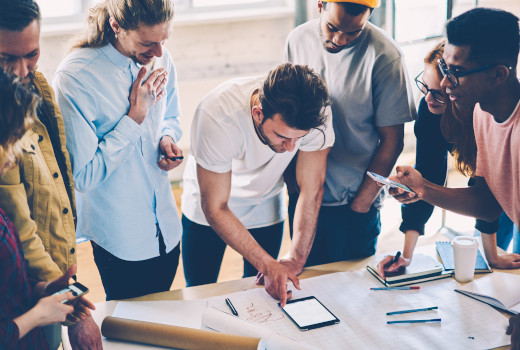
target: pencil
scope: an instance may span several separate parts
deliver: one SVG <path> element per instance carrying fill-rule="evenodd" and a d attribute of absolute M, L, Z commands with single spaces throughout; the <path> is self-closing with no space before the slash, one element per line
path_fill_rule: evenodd
<path fill-rule="evenodd" d="M 372 290 L 419 290 L 420 288 L 420 286 L 401 286 L 399 287 L 379 287 L 369 288 Z"/>
<path fill-rule="evenodd" d="M 431 307 L 423 308 L 404 310 L 400 311 L 388 312 L 387 315 L 394 315 L 408 313 L 425 311 L 434 310 L 438 309 L 438 306 L 435 306 Z"/>
<path fill-rule="evenodd" d="M 391 321 L 387 321 L 387 324 L 396 324 L 415 323 L 426 323 L 441 322 L 441 319 L 439 318 L 437 319 L 432 319 L 414 320 L 405 320 Z"/>

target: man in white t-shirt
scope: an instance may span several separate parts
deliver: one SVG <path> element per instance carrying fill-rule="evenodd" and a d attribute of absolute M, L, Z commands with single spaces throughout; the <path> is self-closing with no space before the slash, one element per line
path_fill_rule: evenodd
<path fill-rule="evenodd" d="M 332 102 L 333 121 L 336 141 L 328 156 L 323 202 L 320 212 L 315 240 L 306 265 L 314 265 L 364 257 L 374 254 L 381 225 L 379 212 L 384 196 L 379 187 L 366 174 L 367 170 L 386 176 L 390 173 L 403 147 L 404 123 L 412 120 L 416 115 L 411 88 L 404 62 L 404 56 L 397 44 L 381 29 L 368 22 L 373 9 L 379 6 L 379 0 L 316 1 L 320 17 L 303 24 L 293 30 L 288 36 L 285 55 L 289 62 L 307 65 L 321 75 L 327 85 Z M 292 165 L 285 175 L 289 192 L 289 219 L 299 197 Z"/>
<path fill-rule="evenodd" d="M 216 282 L 225 248 L 227 243 L 244 257 L 244 277 L 263 274 L 267 292 L 284 304 L 290 295 L 287 288 L 288 279 L 299 289 L 297 274 L 301 273 L 314 239 L 315 228 L 323 191 L 327 154 L 334 141 L 327 88 L 319 76 L 306 66 L 283 64 L 274 69 L 267 76 L 232 79 L 220 85 L 203 98 L 196 111 L 191 130 L 191 148 L 184 175 L 184 188 L 182 200 L 183 224 L 182 251 L 184 270 L 188 286 Z M 293 245 L 287 257 L 276 261 L 283 233 L 283 223 L 286 215 L 285 190 L 282 174 L 298 151 L 297 179 L 302 191 L 295 212 Z"/>

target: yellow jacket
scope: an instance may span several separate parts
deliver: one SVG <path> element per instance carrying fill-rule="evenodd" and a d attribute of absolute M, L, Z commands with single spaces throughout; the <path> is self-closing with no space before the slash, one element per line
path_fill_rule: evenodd
<path fill-rule="evenodd" d="M 23 140 L 23 154 L 19 162 L 0 179 L 0 206 L 15 225 L 19 234 L 28 270 L 29 277 L 39 280 L 48 280 L 58 277 L 76 262 L 75 212 L 74 193 L 69 155 L 67 151 L 63 118 L 55 101 L 54 92 L 42 74 L 36 71 L 34 81 L 37 92 L 44 99 L 38 111 L 38 117 L 47 117 L 54 130 L 48 130 L 40 120 L 36 120 L 32 127 Z M 63 177 L 49 135 L 59 138 L 59 146 L 62 169 L 67 176 Z"/>

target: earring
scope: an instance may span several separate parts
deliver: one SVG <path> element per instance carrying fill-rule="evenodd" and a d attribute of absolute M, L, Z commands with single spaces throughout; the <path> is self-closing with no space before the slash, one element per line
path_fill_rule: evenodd
<path fill-rule="evenodd" d="M 116 32 L 115 34 L 115 38 L 117 41 L 118 37 L 118 34 Z"/>

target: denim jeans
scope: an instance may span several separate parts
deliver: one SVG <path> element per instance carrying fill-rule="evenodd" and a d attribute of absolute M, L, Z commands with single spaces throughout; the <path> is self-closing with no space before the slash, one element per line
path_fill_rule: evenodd
<path fill-rule="evenodd" d="M 182 256 L 185 278 L 188 287 L 211 283 L 216 283 L 226 246 L 226 244 L 210 226 L 202 225 L 196 223 L 190 220 L 183 215 L 182 218 L 183 231 L 182 244 Z M 269 255 L 276 259 L 280 250 L 283 233 L 284 222 L 261 228 L 249 229 L 250 234 Z M 257 274 L 257 269 L 244 258 L 244 268 L 243 277 L 249 277 Z"/>
<path fill-rule="evenodd" d="M 311 266 L 339 261 L 366 257 L 375 254 L 378 236 L 381 230 L 380 215 L 379 210 L 372 206 L 367 213 L 359 213 L 352 211 L 348 205 L 342 205 L 340 206 L 322 206 L 320 209 L 316 234 L 313 245 L 305 266 Z M 289 195 L 289 221 L 292 235 L 292 227 L 295 209 L 298 197 L 298 194 L 293 193 Z"/>
<path fill-rule="evenodd" d="M 496 233 L 497 246 L 504 250 L 507 250 L 512 240 L 513 240 L 513 253 L 520 253 L 520 236 L 518 228 L 510 219 L 504 211 L 501 215 L 498 221 L 498 229 Z M 482 230 L 477 224 L 476 228 L 484 233 L 494 233 Z"/>
<path fill-rule="evenodd" d="M 128 261 L 120 259 L 107 251 L 91 240 L 95 262 L 98 268 L 102 282 L 106 295 L 106 300 L 116 300 L 132 298 L 158 292 L 169 291 L 175 276 L 179 260 L 180 250 L 180 244 L 168 253 L 165 252 L 164 243 L 160 230 L 158 230 L 159 250 L 157 257 L 141 261 Z"/>

